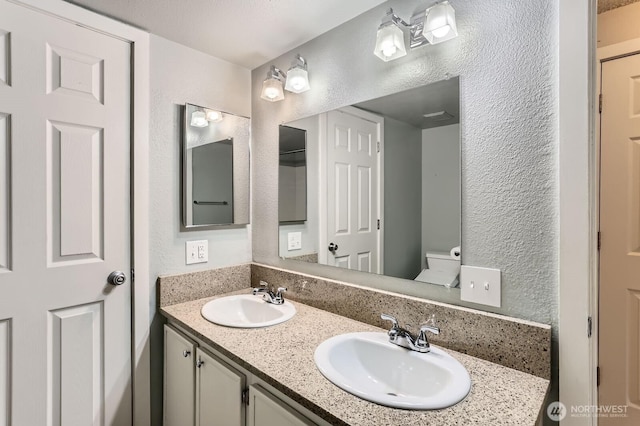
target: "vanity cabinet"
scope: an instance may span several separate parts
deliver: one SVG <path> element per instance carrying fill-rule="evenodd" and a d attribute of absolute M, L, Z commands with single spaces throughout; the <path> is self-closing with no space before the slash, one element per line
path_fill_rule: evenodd
<path fill-rule="evenodd" d="M 267 392 L 259 385 L 251 385 L 249 395 L 249 413 L 247 426 L 307 426 L 315 424 L 287 406 L 277 398 Z"/>
<path fill-rule="evenodd" d="M 267 390 L 268 386 L 250 373 L 234 366 L 232 362 L 219 355 L 212 355 L 213 351 L 206 351 L 197 340 L 169 325 L 164 325 L 164 405 L 163 410 L 164 426 L 293 426 L 326 425 L 324 421 L 313 421 L 301 414 L 292 401 L 284 401 L 285 397 L 279 398 L 273 391 Z"/>
<path fill-rule="evenodd" d="M 163 421 L 164 426 L 195 425 L 195 392 L 196 374 L 194 364 L 196 344 L 171 328 L 165 325 L 164 330 L 164 370 Z"/>

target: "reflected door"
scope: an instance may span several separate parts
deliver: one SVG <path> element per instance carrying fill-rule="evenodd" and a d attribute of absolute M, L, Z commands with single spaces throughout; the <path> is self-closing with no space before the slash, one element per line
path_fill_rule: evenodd
<path fill-rule="evenodd" d="M 380 206 L 379 156 L 378 147 L 381 123 L 357 115 L 359 110 L 354 108 L 347 111 L 341 110 L 329 112 L 327 118 L 327 235 L 328 246 L 323 249 L 328 250 L 327 261 L 329 265 L 366 272 L 381 273 L 380 231 L 378 225 Z M 376 117 L 362 111 L 362 115 Z"/>
<path fill-rule="evenodd" d="M 599 406 L 614 406 L 623 407 L 625 416 L 618 418 L 599 417 L 599 425 L 640 425 L 640 54 L 606 62 L 602 65 L 602 80 L 603 108 L 601 116 L 601 177 L 600 228 L 602 239 L 600 254 L 600 287 L 599 362 L 601 377 L 599 389 Z"/>
<path fill-rule="evenodd" d="M 130 83 L 130 47 L 128 43 L 2 0 L 0 7 L 0 170 L 0 425 L 131 425 L 131 348 L 129 191 Z M 115 270 L 123 271 L 126 282 L 120 285 L 109 285 L 106 278 Z"/>

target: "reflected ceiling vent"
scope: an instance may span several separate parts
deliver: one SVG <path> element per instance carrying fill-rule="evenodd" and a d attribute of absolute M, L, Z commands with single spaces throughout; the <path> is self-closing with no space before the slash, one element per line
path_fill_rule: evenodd
<path fill-rule="evenodd" d="M 430 121 L 435 122 L 441 122 L 450 120 L 455 117 L 451 114 L 445 111 L 438 111 L 440 112 L 428 113 L 423 115 L 424 118 Z"/>

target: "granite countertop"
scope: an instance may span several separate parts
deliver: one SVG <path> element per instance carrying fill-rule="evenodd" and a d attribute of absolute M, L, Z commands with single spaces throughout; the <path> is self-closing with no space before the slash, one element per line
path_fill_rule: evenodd
<path fill-rule="evenodd" d="M 385 407 L 360 399 L 335 386 L 320 373 L 314 363 L 314 351 L 319 344 L 330 337 L 345 333 L 363 331 L 387 331 L 376 327 L 291 301 L 298 311 L 290 321 L 271 327 L 254 329 L 238 329 L 219 326 L 204 319 L 200 313 L 202 306 L 212 299 L 233 294 L 249 294 L 248 289 L 164 307 L 160 309 L 164 316 L 184 327 L 218 351 L 333 425 L 369 426 L 374 425 L 402 426 L 427 425 L 535 425 L 549 385 L 548 380 L 450 350 L 445 350 L 459 361 L 470 373 L 472 385 L 469 395 L 461 402 L 447 409 L 428 411 L 412 411 Z"/>

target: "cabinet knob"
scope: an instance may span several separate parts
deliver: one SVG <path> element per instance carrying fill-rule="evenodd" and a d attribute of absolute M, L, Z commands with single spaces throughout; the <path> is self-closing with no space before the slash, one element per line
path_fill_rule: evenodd
<path fill-rule="evenodd" d="M 204 365 L 204 361 L 203 361 L 199 358 L 196 363 L 196 367 L 199 368 L 201 368 L 202 365 Z"/>
<path fill-rule="evenodd" d="M 183 353 L 183 357 L 185 357 L 185 358 L 190 356 L 191 355 L 191 351 L 188 350 L 184 350 Z"/>

